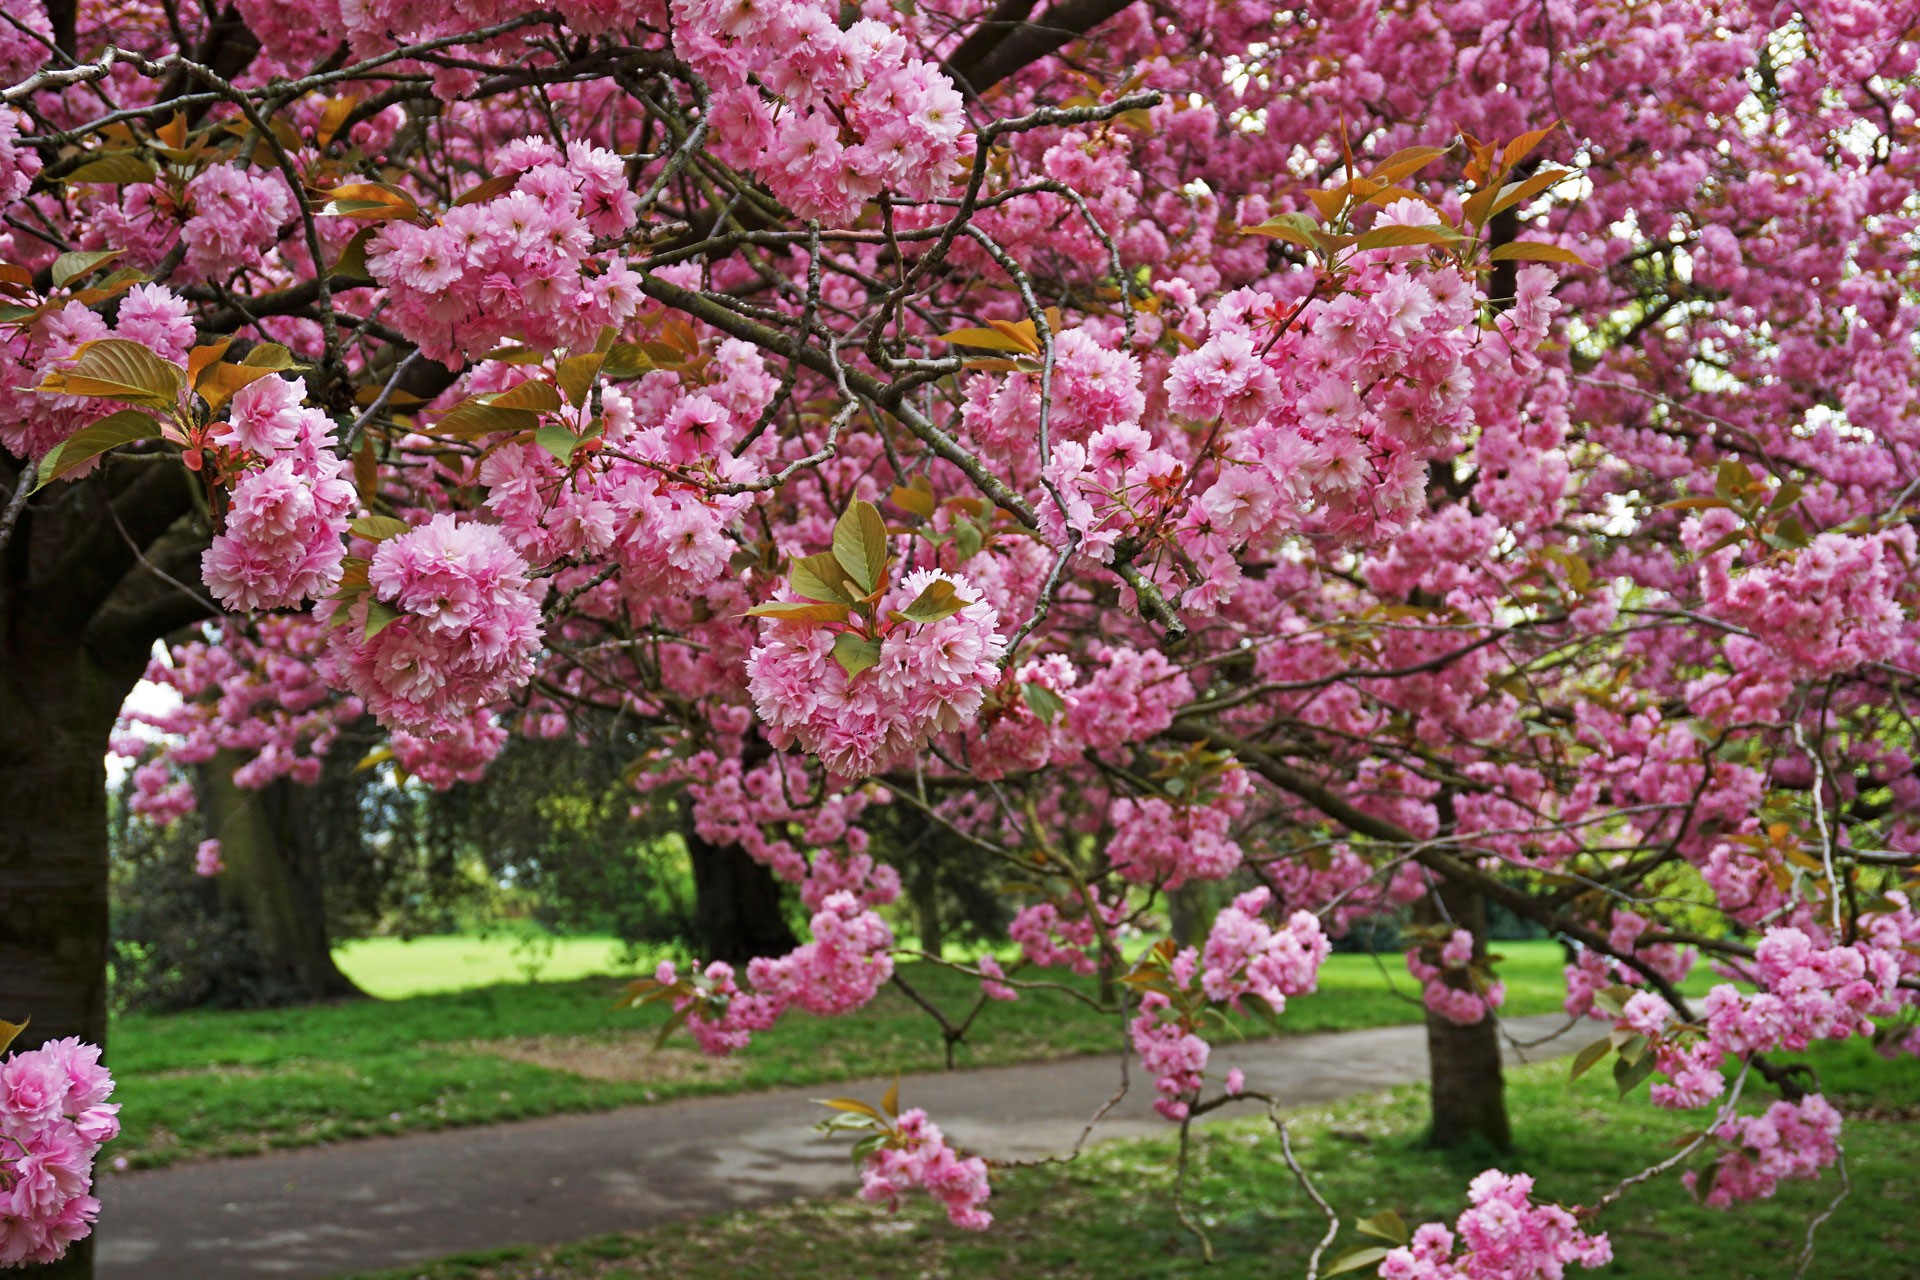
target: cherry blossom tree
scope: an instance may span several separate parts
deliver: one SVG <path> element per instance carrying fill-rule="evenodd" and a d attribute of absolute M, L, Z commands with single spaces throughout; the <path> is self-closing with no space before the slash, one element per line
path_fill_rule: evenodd
<path fill-rule="evenodd" d="M 1615 8 L 1547 3 L 820 3 L 815 0 L 507 0 L 28 4 L 0 26 L 1 325 L 0 435 L 11 492 L 0 524 L 1 963 L 37 1034 L 101 1037 L 104 894 L 99 757 L 154 640 L 208 623 L 154 673 L 204 663 L 170 754 L 242 749 L 246 786 L 311 770 L 343 718 L 373 713 L 397 765 L 434 786 L 479 776 L 504 739 L 612 716 L 648 737 L 638 797 L 679 796 L 700 842 L 740 851 L 797 889 L 812 928 L 784 954 L 662 970 L 635 988 L 711 1052 L 741 1052 L 789 1009 L 841 1014 L 905 977 L 884 915 L 901 882 L 869 835 L 884 810 L 984 853 L 1022 904 L 1008 931 L 1020 965 L 980 958 L 975 1009 L 931 1010 L 946 1035 L 1060 970 L 1093 975 L 1170 1123 L 1271 1098 L 1208 1072 L 1207 1014 L 1310 992 L 1331 938 L 1365 917 L 1412 909 L 1407 966 L 1429 1014 L 1437 1140 L 1508 1142 L 1498 1077 L 1502 989 L 1484 923 L 1496 904 L 1570 943 L 1568 1014 L 1604 1024 L 1576 1063 L 1701 1117 L 1700 1136 L 1587 1207 L 1559 1207 L 1518 1170 L 1482 1174 L 1460 1215 L 1335 1262 L 1336 1209 L 1312 1272 L 1367 1266 L 1388 1277 L 1532 1277 L 1605 1262 L 1604 1210 L 1656 1177 L 1723 1205 L 1841 1160 L 1839 1118 L 1790 1059 L 1814 1040 L 1858 1036 L 1910 1052 L 1920 924 L 1900 883 L 1920 859 L 1914 750 L 1914 178 L 1920 32 L 1907 5 L 1676 0 Z M 831 1125 L 857 1131 L 871 1200 L 926 1188 L 962 1227 L 987 1227 L 991 1171 L 895 1097 L 844 1104 Z M 1164 939 L 1168 894 L 1224 880 L 1240 891 L 1188 947 Z M 142 800 L 160 817 L 180 802 L 167 760 L 143 758 Z M 1680 985 L 1702 963 L 1725 979 L 1697 1002 Z"/>

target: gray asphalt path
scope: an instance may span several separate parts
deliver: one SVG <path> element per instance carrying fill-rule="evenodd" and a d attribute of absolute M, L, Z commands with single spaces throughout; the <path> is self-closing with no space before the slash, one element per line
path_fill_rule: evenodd
<path fill-rule="evenodd" d="M 826 1113 L 813 1100 L 846 1094 L 877 1102 L 890 1081 L 869 1081 L 672 1102 L 609 1112 L 389 1138 L 111 1176 L 104 1180 L 97 1255 L 100 1280 L 312 1280 L 415 1263 L 469 1250 L 572 1240 L 702 1214 L 848 1190 L 856 1185 L 845 1141 L 824 1140 L 809 1127 Z M 1029 1157 L 1068 1151 L 1120 1081 L 1117 1058 L 1083 1058 L 1059 1062 L 911 1076 L 902 1083 L 901 1106 L 924 1106 L 955 1142 L 994 1158 Z M 1304 1105 L 1420 1080 L 1427 1072 L 1424 1028 L 1405 1026 L 1218 1046 L 1213 1065 L 1244 1069 L 1250 1086 Z M 1136 1071 L 1127 1097 L 1100 1122 L 1095 1139 L 1150 1134 L 1167 1128 L 1150 1109 L 1153 1085 Z M 1509 1051 L 1510 1061 L 1570 1053 L 1593 1034 L 1577 1027 L 1531 1049 Z M 1510 1019 L 1508 1033 L 1522 1042 L 1553 1034 L 1565 1018 Z"/>

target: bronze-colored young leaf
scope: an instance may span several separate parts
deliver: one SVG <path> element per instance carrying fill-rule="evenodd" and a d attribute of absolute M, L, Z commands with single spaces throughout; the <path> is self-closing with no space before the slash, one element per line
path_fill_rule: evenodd
<path fill-rule="evenodd" d="M 253 383 L 274 375 L 276 370 L 270 367 L 246 365 L 223 361 L 209 368 L 196 382 L 195 391 L 215 413 L 235 395 Z"/>
<path fill-rule="evenodd" d="M 162 436 L 161 424 L 148 414 L 131 409 L 119 411 L 84 428 L 48 452 L 40 463 L 36 488 L 45 485 L 118 445 Z"/>
<path fill-rule="evenodd" d="M 70 184 L 91 183 L 126 185 L 152 182 L 158 173 L 150 162 L 131 152 L 110 152 L 88 161 L 62 177 L 60 181 Z"/>
<path fill-rule="evenodd" d="M 910 485 L 895 485 L 890 492 L 890 500 L 897 506 L 924 520 L 932 518 L 936 510 L 936 502 L 929 483 L 924 476 L 916 476 Z"/>
<path fill-rule="evenodd" d="M 1291 213 L 1272 218 L 1258 225 L 1240 227 L 1240 234 L 1254 235 L 1283 240 L 1303 248 L 1312 249 L 1316 247 L 1315 233 L 1319 230 L 1319 224 L 1311 217 L 1303 213 Z"/>
<path fill-rule="evenodd" d="M 638 377 L 654 368 L 656 363 L 645 349 L 644 344 L 630 343 L 613 343 L 606 352 L 600 371 L 601 375 L 614 380 L 627 380 Z"/>
<path fill-rule="evenodd" d="M 847 621 L 851 611 L 848 606 L 831 602 L 775 601 L 754 606 L 746 611 L 744 616 L 765 617 L 786 621 L 824 623 Z"/>
<path fill-rule="evenodd" d="M 493 176 L 464 191 L 454 202 L 454 207 L 466 206 L 487 201 L 511 191 L 518 180 L 519 175 L 515 172 Z"/>
<path fill-rule="evenodd" d="M 1418 226 L 1390 225 L 1373 229 L 1361 234 L 1353 246 L 1359 250 L 1446 244 L 1456 242 L 1462 238 L 1459 233 L 1440 225 Z"/>
<path fill-rule="evenodd" d="M 204 372 L 221 361 L 232 344 L 233 338 L 223 338 L 213 343 L 196 346 L 188 353 L 187 373 L 189 385 L 197 387 Z"/>
<path fill-rule="evenodd" d="M 559 362 L 556 371 L 556 379 L 568 404 L 577 407 L 584 405 L 607 357 L 607 352 L 597 351 L 571 356 Z"/>
<path fill-rule="evenodd" d="M 1023 336 L 1012 335 L 994 328 L 963 328 L 939 336 L 941 340 L 951 344 L 983 349 L 1025 354 L 1038 354 L 1040 350 L 1037 340 L 1030 340 Z"/>
<path fill-rule="evenodd" d="M 165 360 L 141 343 L 112 337 L 82 344 L 72 365 L 49 374 L 38 389 L 43 392 L 93 398 L 110 398 L 167 410 L 175 408 L 185 384 L 185 370 Z"/>
<path fill-rule="evenodd" d="M 15 1039 L 28 1028 L 30 1019 L 17 1024 L 0 1020 L 0 1054 L 4 1054 Z"/>
<path fill-rule="evenodd" d="M 839 1097 L 828 1099 L 817 1100 L 818 1104 L 840 1111 L 864 1115 L 876 1120 L 883 1119 L 880 1112 L 870 1105 L 860 1100 L 848 1097 Z"/>
<path fill-rule="evenodd" d="M 1571 251 L 1560 246 L 1534 241 L 1513 241 L 1494 247 L 1489 256 L 1490 261 L 1527 261 L 1550 262 L 1586 267 L 1585 260 Z"/>
<path fill-rule="evenodd" d="M 273 342 L 264 342 L 256 345 L 243 357 L 240 363 L 247 368 L 257 368 L 272 371 L 284 371 L 295 368 L 297 364 L 289 350 L 283 345 Z"/>
<path fill-rule="evenodd" d="M 1574 171 L 1567 169 L 1547 169 L 1519 183 L 1514 183 L 1502 188 L 1490 208 L 1490 214 L 1496 214 L 1529 200 L 1569 177 L 1574 176 Z"/>
<path fill-rule="evenodd" d="M 863 500 L 854 500 L 836 523 L 832 546 L 834 556 L 864 593 L 873 593 L 884 582 L 888 553 L 886 525 L 876 507 Z"/>

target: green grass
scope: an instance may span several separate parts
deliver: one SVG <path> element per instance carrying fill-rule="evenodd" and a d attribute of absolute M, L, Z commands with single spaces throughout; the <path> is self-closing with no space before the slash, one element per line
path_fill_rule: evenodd
<path fill-rule="evenodd" d="M 808 1084 L 885 1072 L 939 1069 L 944 1045 L 931 1019 L 893 987 L 856 1014 L 830 1020 L 791 1014 L 737 1058 L 716 1064 L 689 1051 L 684 1033 L 664 1053 L 653 1053 L 651 1031 L 663 1014 L 612 1009 L 620 981 L 602 977 L 545 983 L 509 983 L 377 1001 L 264 1012 L 207 1012 L 118 1018 L 110 1047 L 126 1129 L 114 1152 L 138 1169 L 198 1156 L 239 1154 L 348 1138 L 604 1109 L 680 1096 Z M 1115 1020 L 1057 992 L 1032 992 L 1013 1004 L 990 1004 L 955 1057 L 957 1065 L 991 1065 L 1114 1050 L 1118 1042 Z M 1398 957 L 1337 956 L 1322 971 L 1320 993 L 1293 1001 L 1281 1023 L 1289 1033 L 1336 1030 L 1412 1021 L 1421 1015 Z M 1510 1013 L 1550 1012 L 1561 1000 L 1559 948 L 1549 943 L 1503 944 Z M 385 944 L 381 982 L 427 984 L 460 972 L 466 942 Z M 478 1043 L 539 1040 L 539 1048 L 611 1061 L 628 1079 L 593 1078 L 484 1051 Z M 946 969 L 909 964 L 902 973 L 940 1007 L 963 1013 L 976 984 Z M 511 945 L 502 939 L 497 947 L 511 965 Z"/>
<path fill-rule="evenodd" d="M 559 1247 L 517 1249 L 406 1268 L 362 1280 L 716 1280 L 743 1275 L 778 1275 L 786 1280 L 1047 1277 L 1051 1280 L 1160 1280 L 1169 1277 L 1245 1280 L 1299 1277 L 1325 1223 L 1285 1169 L 1270 1125 L 1249 1119 L 1218 1126 L 1197 1139 L 1190 1205 L 1217 1249 L 1216 1265 L 1204 1266 L 1194 1239 L 1178 1224 L 1169 1192 L 1174 1142 L 1166 1138 L 1099 1145 L 1071 1165 L 1012 1170 L 996 1175 L 995 1227 L 983 1236 L 958 1232 L 921 1196 L 895 1217 L 850 1199 L 795 1203 Z M 1630 1193 L 1600 1224 L 1612 1238 L 1616 1261 L 1592 1275 L 1619 1280 L 1771 1280 L 1791 1276 L 1810 1219 L 1827 1206 L 1839 1184 L 1830 1170 L 1817 1183 L 1788 1183 L 1774 1200 L 1717 1211 L 1694 1205 L 1672 1177 Z M 1298 1115 L 1291 1121 L 1301 1162 L 1344 1220 L 1336 1254 L 1365 1241 L 1352 1230 L 1353 1220 L 1391 1207 L 1410 1224 L 1458 1216 L 1470 1177 L 1495 1162 L 1483 1156 L 1438 1154 L 1420 1143 L 1425 1092 L 1409 1087 Z M 1533 1172 L 1540 1198 L 1590 1202 L 1624 1176 L 1665 1157 L 1698 1117 L 1660 1112 L 1648 1104 L 1644 1087 L 1622 1102 L 1596 1072 L 1569 1088 L 1565 1062 L 1523 1068 L 1509 1086 L 1518 1147 L 1501 1165 Z M 1855 1118 L 1844 1132 L 1853 1193 L 1820 1231 L 1809 1280 L 1912 1277 L 1920 1268 L 1920 1191 L 1912 1172 L 1914 1124 Z M 1862 1045 L 1817 1055 L 1832 1078 L 1849 1083 L 1841 1102 L 1920 1104 L 1920 1068 L 1874 1061 Z"/>
<path fill-rule="evenodd" d="M 563 937 L 499 932 L 486 935 L 429 936 L 414 939 L 372 938 L 351 941 L 335 949 L 336 962 L 366 993 L 384 1000 L 464 990 L 501 983 L 558 982 L 611 974 L 638 974 L 650 970 L 658 958 L 642 955 L 629 958 L 624 944 L 610 936 Z"/>

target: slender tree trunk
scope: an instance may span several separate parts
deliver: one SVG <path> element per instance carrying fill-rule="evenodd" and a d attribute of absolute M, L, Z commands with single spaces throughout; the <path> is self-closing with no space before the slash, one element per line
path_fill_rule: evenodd
<path fill-rule="evenodd" d="M 104 757 L 117 711 L 138 672 L 118 678 L 100 669 L 68 636 L 34 634 L 27 619 L 15 619 L 15 631 L 0 663 L 0 1019 L 31 1022 L 14 1049 L 30 1049 L 49 1040 L 73 1036 L 104 1045 L 107 1031 L 108 859 Z M 74 1248 L 62 1262 L 20 1272 L 36 1280 L 83 1280 L 92 1275 L 92 1240 Z"/>
<path fill-rule="evenodd" d="M 232 772 L 245 761 L 237 752 L 222 751 L 208 763 L 205 778 L 208 830 L 220 839 L 226 872 L 218 879 L 222 904 L 245 915 L 259 961 L 275 984 L 314 1001 L 365 995 L 334 963 L 329 943 L 325 903 L 317 859 L 306 820 L 304 790 L 283 778 L 256 792 L 235 786 Z"/>
<path fill-rule="evenodd" d="M 1472 1026 L 1459 1026 L 1429 1012 L 1426 1021 L 1430 1065 L 1431 1119 L 1430 1139 L 1435 1146 L 1450 1149 L 1482 1143 L 1498 1152 L 1511 1148 L 1511 1130 L 1504 1097 L 1504 1080 L 1497 1023 L 1491 1014 Z M 1419 914 L 1425 923 L 1439 923 L 1444 919 L 1473 933 L 1475 959 L 1486 955 L 1486 903 L 1479 893 L 1442 880 L 1437 890 L 1438 905 L 1431 896 L 1422 902 Z"/>
<path fill-rule="evenodd" d="M 931 955 L 941 956 L 944 949 L 944 925 L 940 911 L 937 876 L 933 866 L 923 866 L 918 873 L 909 877 L 908 882 L 921 949 Z"/>
<path fill-rule="evenodd" d="M 783 955 L 797 946 L 799 941 L 788 923 L 782 901 L 781 884 L 767 867 L 755 861 L 739 845 L 711 845 L 699 837 L 688 812 L 683 809 L 682 830 L 692 867 L 695 891 L 694 926 L 703 960 L 720 960 L 739 968 L 755 957 Z"/>

